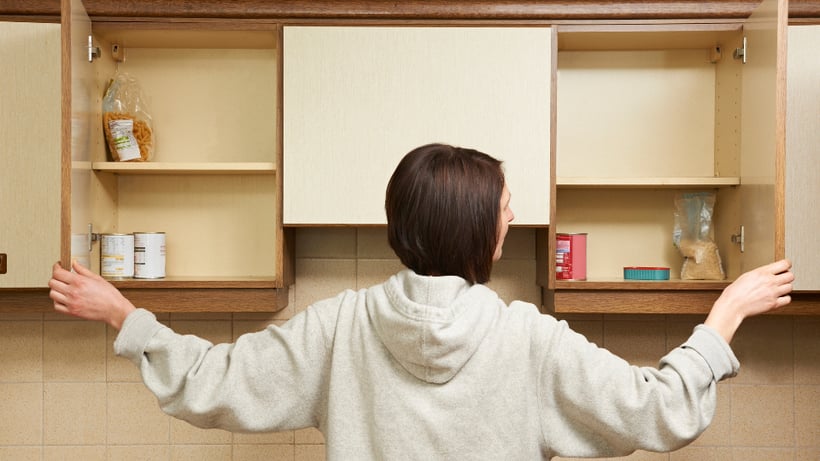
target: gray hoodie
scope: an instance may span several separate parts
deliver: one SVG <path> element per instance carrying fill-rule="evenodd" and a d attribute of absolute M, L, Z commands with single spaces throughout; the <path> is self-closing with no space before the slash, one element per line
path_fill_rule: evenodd
<path fill-rule="evenodd" d="M 113 347 L 140 367 L 143 378 L 165 412 L 201 427 L 214 427 L 243 432 L 277 431 L 317 426 L 325 435 L 328 460 L 430 460 L 434 459 L 517 460 L 549 459 L 554 456 L 584 457 L 625 455 L 637 449 L 670 451 L 691 442 L 710 424 L 716 404 L 716 382 L 737 372 L 738 363 L 729 346 L 714 330 L 700 324 L 686 343 L 661 359 L 658 368 L 634 367 L 571 330 L 565 322 L 540 314 L 534 305 L 516 301 L 508 306 L 485 285 L 470 285 L 460 277 L 424 277 L 407 270 L 372 288 L 346 292 L 313 305 L 280 327 L 272 325 L 262 331 L 241 336 L 235 343 L 215 345 L 194 336 L 177 334 L 157 321 L 150 312 L 140 309 L 128 316 Z"/>

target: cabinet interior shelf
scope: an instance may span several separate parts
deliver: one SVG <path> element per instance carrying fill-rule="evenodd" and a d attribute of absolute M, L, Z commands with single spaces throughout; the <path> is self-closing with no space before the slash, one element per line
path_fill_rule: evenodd
<path fill-rule="evenodd" d="M 275 174 L 276 168 L 274 162 L 93 162 L 90 167 L 96 171 L 133 175 L 142 174 L 258 174 L 262 175 Z"/>
<path fill-rule="evenodd" d="M 599 50 L 659 50 L 682 49 L 709 49 L 725 42 L 743 28 L 741 23 L 704 24 L 679 24 L 675 25 L 663 24 L 611 24 L 561 25 L 558 29 L 558 49 L 562 51 L 578 50 L 582 51 Z"/>
<path fill-rule="evenodd" d="M 153 23 L 142 24 L 137 21 L 126 23 L 117 22 L 97 22 L 94 27 L 95 33 L 98 37 L 110 43 L 116 43 L 128 48 L 156 48 L 165 49 L 169 48 L 190 49 L 276 49 L 277 43 L 274 26 L 262 26 L 257 30 L 219 30 L 215 28 L 209 28 L 202 30 L 192 30 L 174 29 L 172 25 L 165 25 Z"/>
<path fill-rule="evenodd" d="M 194 288 L 213 289 L 236 288 L 263 288 L 267 289 L 272 288 L 280 288 L 281 284 L 271 277 L 166 277 L 161 279 L 115 279 L 109 281 L 115 286 L 120 289 L 143 288 L 168 289 L 177 288 Z"/>
<path fill-rule="evenodd" d="M 731 281 L 725 280 L 685 280 L 675 279 L 660 281 L 626 280 L 612 278 L 614 279 L 587 280 L 583 281 L 557 280 L 554 287 L 558 290 L 566 289 L 579 290 L 721 290 L 728 286 Z"/>
<path fill-rule="evenodd" d="M 556 180 L 556 186 L 564 188 L 612 188 L 616 187 L 631 188 L 717 188 L 737 186 L 741 183 L 739 177 L 578 177 L 558 176 Z"/>

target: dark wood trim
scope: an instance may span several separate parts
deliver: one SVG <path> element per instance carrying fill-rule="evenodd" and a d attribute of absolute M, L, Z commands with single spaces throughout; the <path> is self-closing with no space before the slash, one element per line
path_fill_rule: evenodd
<path fill-rule="evenodd" d="M 707 314 L 713 304 L 721 294 L 721 290 L 694 290 L 688 291 L 666 290 L 626 291 L 618 290 L 558 290 L 554 291 L 543 289 L 544 306 L 542 310 L 551 313 L 618 314 Z M 792 303 L 785 308 L 774 312 L 770 315 L 820 315 L 820 293 L 803 293 L 792 294 Z"/>
<path fill-rule="evenodd" d="M 122 293 L 137 306 L 157 313 L 168 312 L 277 312 L 288 305 L 288 289 L 252 289 L 246 288 L 224 289 L 198 289 L 182 288 L 180 289 L 122 289 Z"/>
<path fill-rule="evenodd" d="M 224 288 L 175 288 L 167 289 L 157 288 L 155 289 L 120 289 L 122 293 L 138 307 L 144 308 L 156 313 L 171 312 L 221 312 L 225 313 L 248 312 L 278 312 L 288 305 L 289 298 L 288 289 Z M 48 295 L 48 289 L 0 290 L 0 313 L 42 313 L 53 312 L 53 305 Z"/>
<path fill-rule="evenodd" d="M 40 313 L 53 311 L 53 305 L 48 295 L 49 289 L 45 288 L 38 289 L 0 290 L 0 313 Z"/>
<path fill-rule="evenodd" d="M 267 19 L 271 20 L 324 18 L 329 19 L 492 19 L 496 20 L 521 19 L 575 20 L 580 19 L 610 20 L 633 19 L 672 19 L 747 18 L 760 1 L 696 1 L 688 0 L 666 1 L 657 0 L 605 1 L 581 0 L 570 2 L 563 0 L 473 0 L 409 0 L 397 2 L 390 0 L 366 0 L 352 1 L 330 0 L 124 0 L 84 0 L 85 8 L 92 19 L 109 18 L 190 18 Z M 5 0 L 0 7 L 0 17 L 19 19 L 32 18 L 59 20 L 60 0 Z M 820 18 L 820 0 L 790 0 L 789 18 Z"/>
<path fill-rule="evenodd" d="M 554 292 L 553 304 L 546 307 L 547 311 L 557 313 L 585 313 L 606 314 L 645 313 L 668 314 L 706 314 L 721 292 L 708 290 L 679 292 L 651 290 L 636 292 L 613 291 L 607 290 L 558 290 Z"/>
<path fill-rule="evenodd" d="M 71 198 L 72 176 L 72 156 L 73 152 L 72 133 L 73 128 L 72 99 L 73 85 L 72 74 L 73 58 L 72 39 L 72 29 L 78 20 L 72 13 L 61 17 L 61 155 L 61 178 L 60 259 L 61 267 L 71 267 L 71 222 L 72 202 Z M 61 4 L 67 11 L 71 12 L 71 2 L 67 0 L 61 0 Z"/>
<path fill-rule="evenodd" d="M 555 291 L 544 289 L 545 304 L 541 310 L 551 313 L 618 314 L 707 314 L 721 292 L 714 290 L 688 291 L 661 290 L 632 292 L 616 291 L 561 290 Z M 172 312 L 277 312 L 288 305 L 288 289 L 137 289 L 133 290 L 123 289 L 122 293 L 138 306 L 157 313 Z M 36 313 L 53 312 L 47 289 L 22 289 L 18 290 L 0 290 L 0 313 Z M 820 293 L 793 293 L 791 305 L 771 315 L 820 315 Z"/>

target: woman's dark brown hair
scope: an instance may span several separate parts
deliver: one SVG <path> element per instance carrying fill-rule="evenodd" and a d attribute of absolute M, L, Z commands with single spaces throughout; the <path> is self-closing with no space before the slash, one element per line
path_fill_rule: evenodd
<path fill-rule="evenodd" d="M 495 248 L 498 240 L 499 204 L 505 181 L 500 161 L 479 151 L 442 144 L 430 144 L 413 149 L 400 162 L 388 183 L 385 202 L 389 243 L 404 265 L 420 275 L 457 275 L 472 283 L 485 283 L 489 281 Z"/>

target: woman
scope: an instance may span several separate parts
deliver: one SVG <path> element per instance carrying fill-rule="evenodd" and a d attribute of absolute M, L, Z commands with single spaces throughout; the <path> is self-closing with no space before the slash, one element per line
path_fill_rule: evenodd
<path fill-rule="evenodd" d="M 566 323 L 542 314 L 531 304 L 515 301 L 507 305 L 487 286 L 493 262 L 499 260 L 509 223 L 514 219 L 500 161 L 474 150 L 431 143 L 411 151 L 400 162 L 389 183 L 386 198 L 389 243 L 407 268 L 382 284 L 315 303 L 283 325 L 242 336 L 233 344 L 214 345 L 197 337 L 179 335 L 156 321 L 150 312 L 136 308 L 105 280 L 76 264 L 74 274 L 56 265 L 50 285 L 56 311 L 105 322 L 120 330 L 114 346 L 117 353 L 133 361 L 165 412 L 201 427 L 217 427 L 234 431 L 274 431 L 316 426 L 324 433 L 328 459 L 546 459 L 556 456 L 588 457 L 625 455 L 637 449 L 671 451 L 693 441 L 709 424 L 715 411 L 717 382 L 736 373 L 739 365 L 728 344 L 742 319 L 789 304 L 792 278 L 788 261 L 779 261 L 744 274 L 722 292 L 703 325 L 699 325 L 685 343 L 662 358 L 658 368 L 632 366 L 572 331 Z"/>

